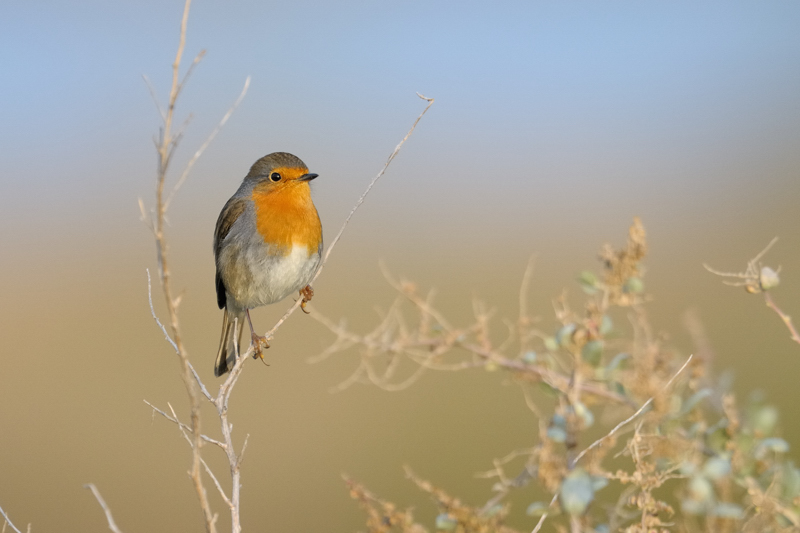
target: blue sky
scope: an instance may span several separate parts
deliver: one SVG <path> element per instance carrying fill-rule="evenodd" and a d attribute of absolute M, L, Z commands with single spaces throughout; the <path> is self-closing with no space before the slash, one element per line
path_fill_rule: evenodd
<path fill-rule="evenodd" d="M 625 165 L 656 190 L 665 172 L 681 183 L 693 167 L 707 183 L 727 179 L 705 167 L 719 170 L 732 155 L 771 160 L 797 139 L 800 111 L 797 96 L 800 85 L 800 5 L 792 2 L 641 3 L 557 2 L 484 3 L 286 2 L 195 3 L 190 19 L 187 60 L 201 49 L 209 50 L 184 97 L 182 110 L 195 116 L 186 141 L 198 141 L 235 97 L 247 75 L 254 77 L 250 95 L 223 135 L 229 155 L 245 158 L 237 172 L 278 141 L 310 151 L 318 149 L 350 159 L 375 152 L 378 160 L 419 107 L 413 96 L 416 90 L 437 98 L 431 129 L 438 149 L 426 157 L 441 173 L 450 168 L 463 179 L 480 180 L 485 171 L 469 161 L 470 155 L 485 153 L 492 168 L 523 168 L 536 173 L 539 186 L 550 187 L 559 180 L 577 184 L 613 173 L 625 180 Z M 16 189 L 22 181 L 60 181 L 75 168 L 71 181 L 87 181 L 86 161 L 104 153 L 124 157 L 158 121 L 140 74 L 148 74 L 163 96 L 169 83 L 168 63 L 175 45 L 180 3 L 6 2 L 0 8 L 0 60 L 4 73 L 0 89 L 0 115 L 7 126 L 1 134 L 3 186 Z M 353 145 L 335 142 L 344 133 Z"/>

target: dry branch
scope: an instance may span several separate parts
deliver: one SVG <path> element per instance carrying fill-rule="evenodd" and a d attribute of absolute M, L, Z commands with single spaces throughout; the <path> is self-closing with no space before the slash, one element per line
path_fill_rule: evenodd
<path fill-rule="evenodd" d="M 4 510 L 0 506 L 0 513 L 3 517 L 4 521 L 4 525 L 3 528 L 5 531 L 5 524 L 9 525 L 16 533 L 21 533 L 21 531 L 13 524 L 8 516 Z"/>
<path fill-rule="evenodd" d="M 110 509 L 105 502 L 96 486 L 92 483 L 87 484 L 83 487 L 90 490 L 96 499 L 103 510 L 105 514 L 108 524 L 109 529 L 114 533 L 121 533 L 123 532 L 119 529 L 114 520 Z"/>
<path fill-rule="evenodd" d="M 774 301 L 768 291 L 777 286 L 780 281 L 779 277 L 780 267 L 774 270 L 760 262 L 761 259 L 777 241 L 779 237 L 774 237 L 766 247 L 748 262 L 744 272 L 725 272 L 714 269 L 707 264 L 703 265 L 705 269 L 714 274 L 724 278 L 722 282 L 730 286 L 744 287 L 747 292 L 755 294 L 762 293 L 767 306 L 779 316 L 789 331 L 791 339 L 800 345 L 800 334 L 792 321 L 791 316 L 784 312 Z"/>
<path fill-rule="evenodd" d="M 174 196 L 186 180 L 193 165 L 223 126 L 244 97 L 250 82 L 248 78 L 240 95 L 216 127 L 189 161 L 169 195 L 165 198 L 164 189 L 171 159 L 180 141 L 182 133 L 171 133 L 176 102 L 188 77 L 203 56 L 202 52 L 198 55 L 181 82 L 178 75 L 183 52 L 190 1 L 186 0 L 182 22 L 180 42 L 173 67 L 173 80 L 167 109 L 163 110 L 158 103 L 149 81 L 145 78 L 164 122 L 157 143 L 159 162 L 156 190 L 156 203 L 151 215 L 147 214 L 143 202 L 139 202 L 143 218 L 153 232 L 156 241 L 160 280 L 166 303 L 168 318 L 165 325 L 158 317 L 153 306 L 150 275 L 148 270 L 148 296 L 152 316 L 179 358 L 182 370 L 182 376 L 190 401 L 190 422 L 184 424 L 172 408 L 171 415 L 147 402 L 152 409 L 177 426 L 189 444 L 192 451 L 192 463 L 190 475 L 198 495 L 208 533 L 215 533 L 217 516 L 211 509 L 201 475 L 201 467 L 212 481 L 231 512 L 231 526 L 233 533 L 241 532 L 240 513 L 240 466 L 247 443 L 247 437 L 238 455 L 232 437 L 232 425 L 228 419 L 229 400 L 242 370 L 245 359 L 252 353 L 252 349 L 239 353 L 233 367 L 219 387 L 216 396 L 210 393 L 191 363 L 181 337 L 178 313 L 179 298 L 173 297 L 168 257 L 168 247 L 164 229 L 167 210 Z M 433 101 L 420 95 L 428 104 L 390 156 L 383 168 L 372 180 L 351 211 L 326 253 L 313 279 L 319 276 L 324 265 L 353 215 L 373 186 L 384 173 Z M 231 480 L 231 493 L 226 495 L 218 479 L 201 456 L 202 443 L 211 443 L 223 450 L 228 461 Z M 201 395 L 216 407 L 222 435 L 222 439 L 214 439 L 202 433 L 200 421 L 200 403 Z M 266 335 L 270 338 L 300 304 L 298 300 Z"/>

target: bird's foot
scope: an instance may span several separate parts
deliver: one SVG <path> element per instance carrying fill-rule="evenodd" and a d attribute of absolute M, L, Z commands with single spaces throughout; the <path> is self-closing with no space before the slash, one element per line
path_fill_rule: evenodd
<path fill-rule="evenodd" d="M 257 335 L 253 331 L 251 334 L 251 342 L 254 350 L 253 357 L 254 359 L 259 358 L 264 362 L 262 347 L 268 349 L 270 346 L 268 342 L 266 337 Z"/>
<path fill-rule="evenodd" d="M 314 292 L 313 288 L 309 285 L 299 291 L 302 298 L 302 301 L 300 305 L 302 311 L 307 314 L 310 314 L 310 311 L 307 311 L 305 307 L 308 302 L 313 298 Z"/>

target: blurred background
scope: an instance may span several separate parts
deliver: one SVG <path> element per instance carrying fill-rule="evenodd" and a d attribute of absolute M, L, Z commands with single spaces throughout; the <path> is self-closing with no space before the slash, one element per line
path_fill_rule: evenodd
<path fill-rule="evenodd" d="M 211 388 L 221 316 L 215 301 L 211 241 L 216 215 L 256 159 L 274 150 L 296 153 L 318 175 L 313 192 L 329 242 L 354 203 L 425 105 L 417 91 L 437 101 L 356 215 L 317 284 L 312 309 L 366 333 L 394 298 L 377 265 L 382 260 L 393 273 L 437 289 L 439 307 L 457 324 L 469 323 L 473 296 L 497 308 L 497 337 L 506 331 L 500 317 L 514 317 L 521 276 L 531 253 L 537 257 L 529 302 L 546 332 L 556 328 L 551 302 L 565 287 L 576 306 L 582 298 L 574 279 L 581 270 L 597 268 L 596 252 L 604 242 L 623 245 L 632 216 L 641 216 L 649 234 L 646 284 L 651 322 L 684 355 L 696 349 L 683 323 L 689 309 L 704 323 L 717 371 L 732 370 L 741 400 L 757 389 L 782 410 L 784 435 L 799 459 L 800 428 L 795 421 L 800 348 L 761 298 L 724 286 L 700 265 L 737 272 L 776 235 L 781 238 L 764 261 L 784 270 L 774 299 L 800 320 L 800 8 L 797 2 L 314 2 L 196 1 L 191 9 L 184 64 L 207 49 L 179 103 L 178 124 L 192 116 L 173 167 L 180 170 L 235 99 L 249 74 L 253 83 L 243 103 L 201 159 L 171 207 L 168 230 L 175 290 L 183 293 L 182 328 L 192 360 Z M 161 122 L 141 74 L 149 76 L 163 106 L 167 99 L 182 10 L 182 2 L 0 2 L 0 322 L 3 368 L 0 372 L 0 503 L 19 528 L 31 522 L 34 531 L 106 531 L 105 518 L 83 483 L 96 482 L 124 531 L 190 531 L 203 527 L 188 475 L 190 451 L 175 427 L 152 413 L 142 400 L 187 411 L 177 360 L 149 315 L 146 269 L 156 269 L 154 240 L 140 218 L 137 199 L 153 206 L 156 160 L 152 140 Z M 330 393 L 359 363 L 355 351 L 310 366 L 307 362 L 334 338 L 321 325 L 298 312 L 279 333 L 267 355 L 268 367 L 250 361 L 231 401 L 237 442 L 250 435 L 243 467 L 243 527 L 263 531 L 355 531 L 365 522 L 339 476 L 345 472 L 430 522 L 436 510 L 403 476 L 402 465 L 477 505 L 489 498 L 491 482 L 473 477 L 507 452 L 532 444 L 538 428 L 517 387 L 500 373 L 429 374 L 405 392 L 389 393 L 364 384 Z M 266 332 L 291 301 L 255 311 L 257 329 Z M 216 449 L 205 454 L 222 475 L 225 471 Z M 221 502 L 214 496 L 223 532 L 229 525 Z M 533 497 L 529 492 L 517 502 L 519 515 Z M 216 435 L 215 419 L 208 416 L 204 427 Z M 524 516 L 511 525 L 531 529 Z"/>

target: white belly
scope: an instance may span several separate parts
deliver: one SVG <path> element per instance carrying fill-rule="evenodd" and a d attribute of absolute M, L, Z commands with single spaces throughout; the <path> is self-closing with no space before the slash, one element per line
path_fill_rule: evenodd
<path fill-rule="evenodd" d="M 240 294 L 234 295 L 237 303 L 249 309 L 260 306 L 274 303 L 303 288 L 309 283 L 315 272 L 320 260 L 320 256 L 315 249 L 310 255 L 307 247 L 294 245 L 288 255 L 271 255 L 265 254 L 263 249 L 254 250 L 246 255 L 245 264 L 249 267 L 252 283 L 245 286 Z"/>

